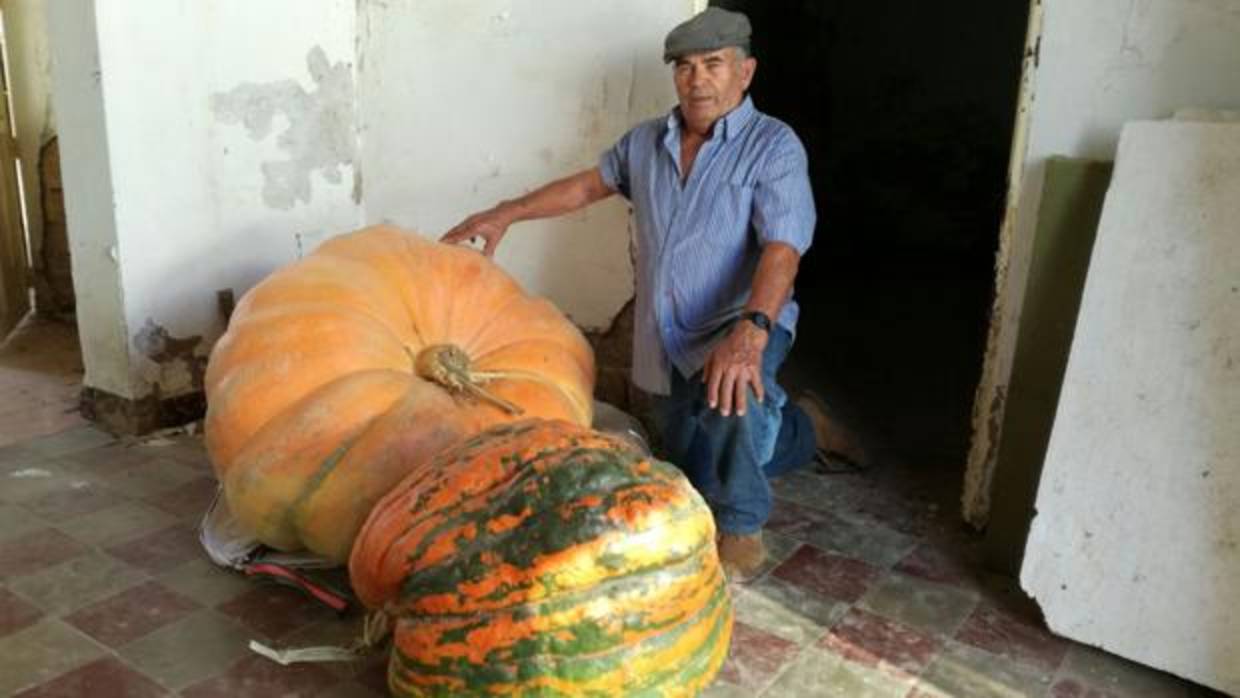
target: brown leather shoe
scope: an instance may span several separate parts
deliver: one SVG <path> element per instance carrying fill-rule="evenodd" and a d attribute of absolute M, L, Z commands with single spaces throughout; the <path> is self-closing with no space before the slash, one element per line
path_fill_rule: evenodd
<path fill-rule="evenodd" d="M 759 572 L 765 560 L 766 554 L 760 531 L 754 534 L 742 535 L 721 533 L 718 542 L 718 551 L 721 563 L 729 581 L 744 582 L 753 579 Z"/>
<path fill-rule="evenodd" d="M 811 391 L 807 391 L 796 399 L 796 404 L 808 415 L 814 430 L 816 444 L 818 448 L 820 459 L 835 456 L 851 464 L 857 469 L 863 469 L 869 466 L 869 455 L 857 435 L 831 414 L 825 402 L 816 394 Z"/>

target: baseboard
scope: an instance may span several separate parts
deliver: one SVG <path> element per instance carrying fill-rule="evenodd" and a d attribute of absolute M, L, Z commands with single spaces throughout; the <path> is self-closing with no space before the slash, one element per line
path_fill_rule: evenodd
<path fill-rule="evenodd" d="M 200 391 L 170 398 L 162 398 L 155 394 L 139 399 L 125 398 L 93 387 L 84 387 L 81 394 L 81 411 L 84 417 L 96 423 L 108 431 L 120 435 L 142 435 L 162 429 L 181 425 L 200 419 L 205 413 L 205 395 Z"/>

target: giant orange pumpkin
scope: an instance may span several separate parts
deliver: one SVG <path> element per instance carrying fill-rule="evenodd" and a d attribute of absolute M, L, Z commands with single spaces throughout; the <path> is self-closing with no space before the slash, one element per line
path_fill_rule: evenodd
<path fill-rule="evenodd" d="M 350 559 L 350 579 L 362 602 L 394 619 L 394 645 L 388 671 L 389 688 L 396 696 L 693 696 L 712 681 L 728 653 L 733 618 L 729 591 L 716 554 L 714 522 L 709 508 L 676 467 L 654 460 L 621 440 L 563 422 L 531 420 L 496 426 L 445 451 L 405 479 L 377 505 L 359 534 Z"/>
<path fill-rule="evenodd" d="M 520 417 L 558 418 L 587 426 L 592 417 L 593 355 L 581 333 L 548 301 L 526 295 L 514 280 L 476 251 L 437 243 L 387 226 L 377 226 L 329 240 L 308 257 L 274 273 L 245 294 L 210 357 L 205 383 L 208 406 L 205 434 L 207 447 L 232 512 L 261 541 L 280 550 L 307 549 L 339 562 L 347 559 L 355 534 L 375 502 L 412 470 L 445 446 L 496 423 Z"/>

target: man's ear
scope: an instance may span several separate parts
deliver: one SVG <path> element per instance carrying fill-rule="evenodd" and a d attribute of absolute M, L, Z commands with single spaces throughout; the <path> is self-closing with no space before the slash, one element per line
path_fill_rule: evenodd
<path fill-rule="evenodd" d="M 744 89 L 748 89 L 755 75 L 757 67 L 757 59 L 752 57 L 748 57 L 742 61 L 742 81 Z"/>

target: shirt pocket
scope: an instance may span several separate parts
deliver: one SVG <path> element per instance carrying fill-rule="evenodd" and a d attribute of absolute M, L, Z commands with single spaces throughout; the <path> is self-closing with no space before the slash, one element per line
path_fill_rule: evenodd
<path fill-rule="evenodd" d="M 740 247 L 746 243 L 750 231 L 755 191 L 754 185 L 746 182 L 742 179 L 736 178 L 721 185 L 715 196 L 714 204 L 711 208 L 715 222 L 711 229 L 725 234 L 711 236 L 712 239 L 729 246 Z"/>

